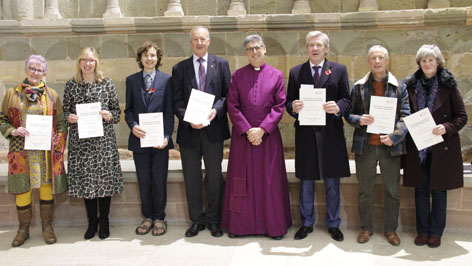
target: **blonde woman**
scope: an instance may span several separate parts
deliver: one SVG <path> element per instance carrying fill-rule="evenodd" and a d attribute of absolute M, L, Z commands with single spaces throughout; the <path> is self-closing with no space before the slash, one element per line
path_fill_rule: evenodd
<path fill-rule="evenodd" d="M 64 95 L 64 113 L 70 132 L 68 156 L 69 191 L 71 197 L 84 198 L 88 219 L 88 228 L 84 236 L 86 240 L 94 237 L 98 229 L 99 236 L 102 240 L 109 236 L 109 221 L 108 217 L 110 209 L 111 198 L 114 194 L 123 192 L 123 186 L 115 133 L 112 125 L 120 121 L 120 111 L 117 93 L 111 79 L 105 77 L 99 69 L 99 56 L 94 48 L 88 47 L 82 50 L 77 60 L 77 72 L 73 78 L 66 83 Z M 101 103 L 101 109 L 99 113 L 103 119 L 104 136 L 100 137 L 86 138 L 79 139 L 77 122 L 80 118 L 76 115 L 76 104 Z"/>

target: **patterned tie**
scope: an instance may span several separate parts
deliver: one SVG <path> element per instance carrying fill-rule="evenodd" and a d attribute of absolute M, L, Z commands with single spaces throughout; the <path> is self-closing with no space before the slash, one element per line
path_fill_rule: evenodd
<path fill-rule="evenodd" d="M 145 98 L 146 104 L 149 104 L 150 102 L 151 94 L 149 92 L 152 86 L 152 78 L 150 74 L 146 74 L 145 78 L 144 78 L 146 89 Z"/>
<path fill-rule="evenodd" d="M 318 70 L 322 67 L 318 66 L 313 66 L 314 72 L 313 78 L 314 84 L 315 89 L 318 85 L 318 84 L 320 77 L 319 72 Z"/>
<path fill-rule="evenodd" d="M 205 87 L 206 75 L 205 68 L 203 64 L 204 59 L 203 58 L 199 58 L 198 60 L 200 64 L 199 67 L 199 90 L 201 91 L 205 91 Z"/>

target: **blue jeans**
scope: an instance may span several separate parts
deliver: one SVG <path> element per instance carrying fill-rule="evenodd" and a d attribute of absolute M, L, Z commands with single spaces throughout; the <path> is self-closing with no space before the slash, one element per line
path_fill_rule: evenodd
<path fill-rule="evenodd" d="M 418 235 L 441 237 L 445 228 L 446 220 L 447 198 L 447 190 L 430 190 L 431 155 L 430 152 L 421 166 L 421 186 L 416 188 L 415 189 L 416 222 L 416 227 Z M 432 196 L 432 200 L 430 204 L 430 194 Z"/>

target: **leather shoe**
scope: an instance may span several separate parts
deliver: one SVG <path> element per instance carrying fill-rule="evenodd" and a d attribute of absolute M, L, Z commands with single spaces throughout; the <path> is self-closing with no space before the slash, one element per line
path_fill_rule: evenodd
<path fill-rule="evenodd" d="M 196 224 L 195 223 L 186 231 L 185 236 L 188 237 L 193 237 L 199 234 L 197 233 L 205 229 L 205 225 L 202 225 Z"/>
<path fill-rule="evenodd" d="M 400 239 L 396 233 L 397 232 L 386 232 L 385 235 L 388 241 L 391 245 L 396 246 L 400 245 L 401 242 Z"/>
<path fill-rule="evenodd" d="M 328 231 L 331 235 L 332 239 L 336 240 L 337 241 L 343 241 L 344 237 L 343 234 L 338 227 L 331 227 L 333 228 L 328 228 Z"/>
<path fill-rule="evenodd" d="M 414 243 L 417 246 L 422 246 L 428 243 L 428 236 L 426 235 L 419 235 L 415 238 Z"/>
<path fill-rule="evenodd" d="M 313 228 L 311 225 L 310 227 L 302 226 L 296 233 L 294 237 L 295 240 L 300 240 L 306 238 L 308 234 L 313 232 Z"/>
<path fill-rule="evenodd" d="M 211 232 L 211 235 L 214 237 L 221 237 L 223 234 L 223 232 L 220 226 L 221 225 L 215 224 L 210 224 L 209 223 L 208 228 Z"/>
<path fill-rule="evenodd" d="M 357 242 L 362 244 L 368 242 L 370 240 L 370 236 L 374 235 L 372 234 L 374 233 L 368 230 L 363 230 L 361 231 L 360 231 L 357 238 Z"/>
<path fill-rule="evenodd" d="M 281 236 L 272 236 L 271 238 L 274 240 L 281 240 L 283 237 L 283 235 L 279 235 Z"/>
<path fill-rule="evenodd" d="M 436 248 L 440 246 L 441 242 L 441 237 L 431 236 L 429 236 L 428 241 L 428 243 L 427 243 L 430 248 Z"/>
<path fill-rule="evenodd" d="M 228 237 L 231 238 L 235 238 L 239 236 L 231 233 L 228 233 Z"/>

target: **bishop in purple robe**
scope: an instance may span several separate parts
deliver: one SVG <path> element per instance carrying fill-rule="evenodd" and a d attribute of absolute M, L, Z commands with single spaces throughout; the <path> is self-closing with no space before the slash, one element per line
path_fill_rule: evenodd
<path fill-rule="evenodd" d="M 265 63 L 265 48 L 263 40 L 259 35 L 250 35 L 244 40 L 244 45 L 250 64 L 235 71 L 232 77 L 227 102 L 229 115 L 233 125 L 225 192 L 225 196 L 222 220 L 222 227 L 228 231 L 230 237 L 263 234 L 278 240 L 282 238 L 292 224 L 288 186 L 281 135 L 278 126 L 283 114 L 286 98 L 283 73 L 269 65 Z"/>

